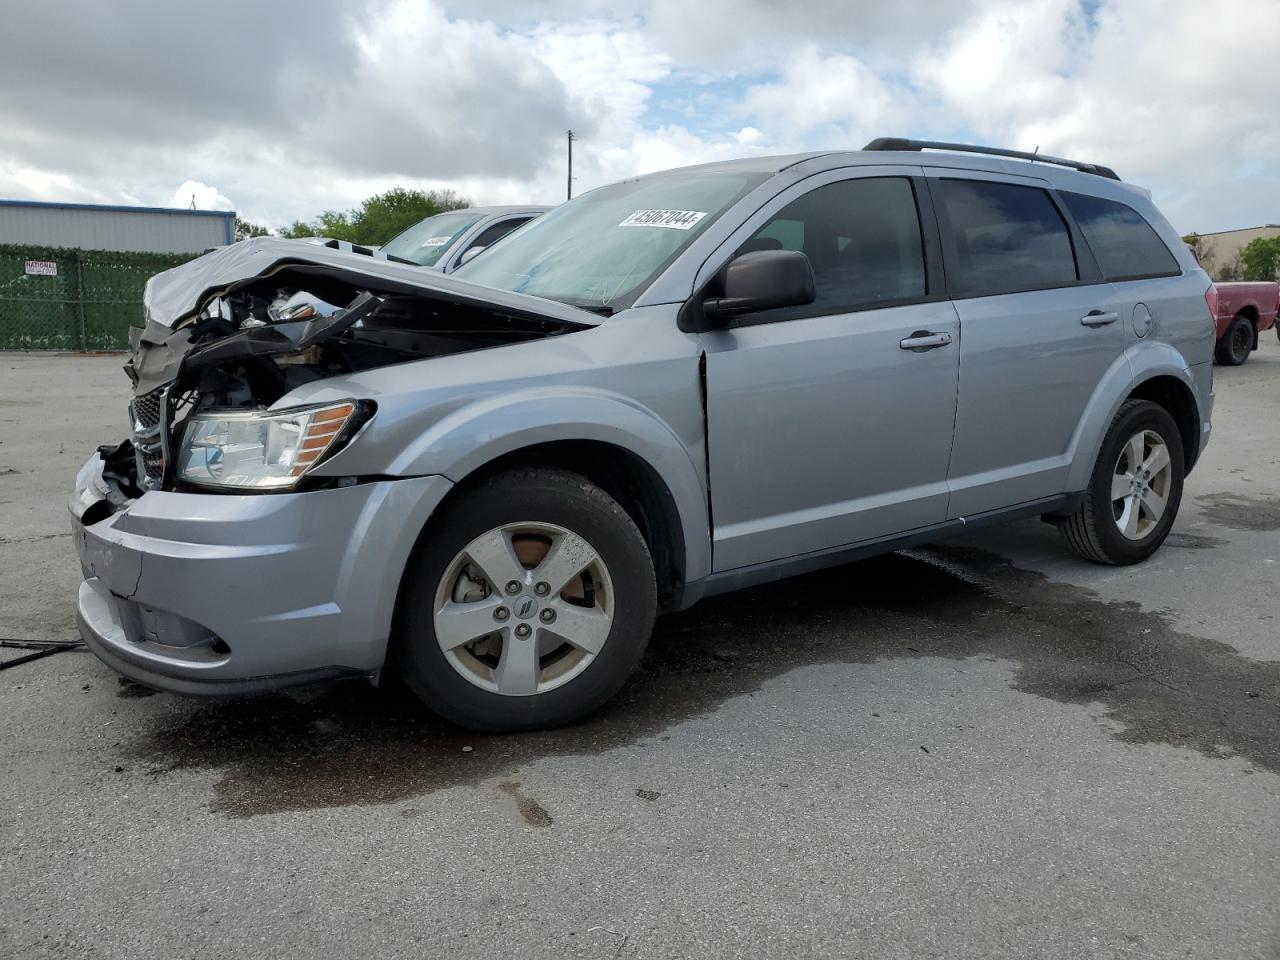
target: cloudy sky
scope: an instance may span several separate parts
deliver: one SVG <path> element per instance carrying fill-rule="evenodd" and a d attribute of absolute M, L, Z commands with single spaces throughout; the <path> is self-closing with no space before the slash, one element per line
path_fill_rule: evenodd
<path fill-rule="evenodd" d="M 1280 32 L 1280 0 L 460 0 L 221 0 L 217 3 L 47 1 L 6 5 L 0 59 L 0 197 L 181 206 L 231 209 L 272 227 L 348 205 L 391 185 L 456 188 L 477 202 L 559 201 L 564 195 L 564 130 L 577 131 L 575 192 L 631 174 L 720 158 L 860 146 L 875 135 L 896 135 L 999 144 L 1098 161 L 1148 188 L 1178 229 L 1204 231 L 1280 221 L 1280 108 L 1274 47 Z"/>

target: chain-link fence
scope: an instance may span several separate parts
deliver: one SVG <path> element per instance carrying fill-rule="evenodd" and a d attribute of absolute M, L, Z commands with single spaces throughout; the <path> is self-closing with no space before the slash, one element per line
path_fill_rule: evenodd
<path fill-rule="evenodd" d="M 0 245 L 0 350 L 102 350 L 127 348 L 129 327 L 142 325 L 142 295 L 146 281 L 154 274 L 192 259 L 196 254 L 143 253 L 52 248 L 21 245 Z"/>

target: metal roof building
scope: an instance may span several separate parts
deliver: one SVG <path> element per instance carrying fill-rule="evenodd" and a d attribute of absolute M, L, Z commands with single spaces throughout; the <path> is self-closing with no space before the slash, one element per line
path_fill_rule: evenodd
<path fill-rule="evenodd" d="M 0 244 L 19 244 L 99 250 L 174 253 L 199 253 L 211 247 L 228 244 L 234 241 L 235 212 L 184 209 L 10 200 L 0 200 Z"/>

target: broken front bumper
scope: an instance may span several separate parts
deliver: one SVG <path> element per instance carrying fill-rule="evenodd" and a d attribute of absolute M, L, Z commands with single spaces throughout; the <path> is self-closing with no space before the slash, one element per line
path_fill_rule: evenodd
<path fill-rule="evenodd" d="M 83 639 L 100 659 L 117 671 L 148 686 L 185 694 L 237 694 L 343 675 L 375 676 L 384 662 L 399 581 L 419 531 L 452 485 L 443 477 L 404 478 L 302 493 L 234 495 L 150 492 L 111 514 L 97 505 L 107 497 L 98 454 L 82 468 L 70 504 L 73 532 L 85 579 L 79 588 L 78 619 Z"/>

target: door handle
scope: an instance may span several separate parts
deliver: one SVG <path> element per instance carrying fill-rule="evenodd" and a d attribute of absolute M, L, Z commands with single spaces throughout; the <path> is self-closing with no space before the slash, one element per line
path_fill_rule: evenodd
<path fill-rule="evenodd" d="M 952 342 L 952 335 L 946 332 L 935 333 L 925 330 L 913 332 L 909 337 L 900 341 L 900 349 L 921 352 L 948 345 Z"/>
<path fill-rule="evenodd" d="M 1119 314 L 1115 312 L 1104 312 L 1097 310 L 1093 310 L 1080 320 L 1081 324 L 1090 327 L 1099 327 L 1108 325 L 1115 322 L 1119 319 Z"/>

